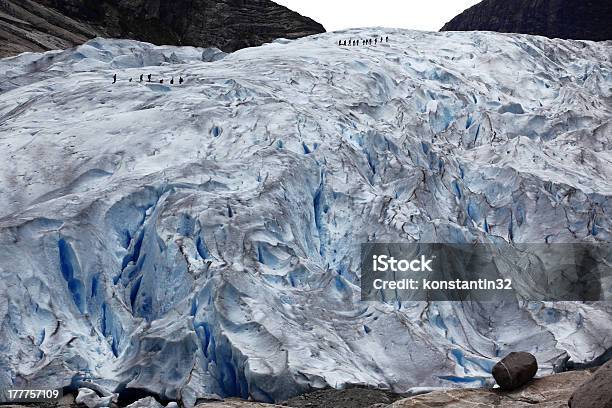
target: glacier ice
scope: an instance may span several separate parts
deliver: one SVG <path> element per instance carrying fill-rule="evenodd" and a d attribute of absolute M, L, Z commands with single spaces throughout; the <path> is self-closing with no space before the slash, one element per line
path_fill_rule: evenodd
<path fill-rule="evenodd" d="M 90 381 L 119 394 L 136 389 L 189 405 L 206 396 L 237 396 L 275 402 L 313 388 L 361 383 L 404 391 L 412 388 L 477 385 L 490 382 L 489 370 L 499 356 L 516 349 L 535 353 L 544 372 L 550 371 L 556 359 L 566 354 L 576 361 L 591 360 L 609 348 L 612 335 L 611 303 L 528 302 L 474 303 L 363 303 L 359 295 L 359 243 L 372 241 L 479 242 L 610 242 L 612 205 L 612 44 L 562 40 L 523 35 L 360 29 L 277 42 L 227 55 L 196 48 L 158 47 L 133 41 L 96 39 L 72 50 L 23 55 L 0 61 L 0 277 L 0 389 L 29 385 L 60 385 L 75 388 Z M 390 42 L 374 47 L 337 47 L 338 39 L 390 35 Z M 182 86 L 127 82 L 140 74 L 187 79 Z M 114 72 L 120 81 L 111 86 Z"/>

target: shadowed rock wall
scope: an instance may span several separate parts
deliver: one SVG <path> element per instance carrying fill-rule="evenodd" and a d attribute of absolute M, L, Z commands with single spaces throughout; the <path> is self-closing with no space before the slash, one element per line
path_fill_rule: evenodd
<path fill-rule="evenodd" d="M 161 44 L 216 47 L 228 52 L 246 47 L 260 45 L 278 38 L 297 38 L 326 31 L 321 24 L 268 0 L 86 0 L 0 0 L 0 58 L 26 51 L 41 51 L 66 48 L 82 43 L 96 36 L 133 39 Z"/>
<path fill-rule="evenodd" d="M 468 9 L 453 19 L 444 26 L 441 31 L 488 31 L 522 33 L 545 36 L 551 38 L 557 38 L 601 41 L 612 39 L 612 2 L 608 0 L 515 0 L 511 1 L 499 0 L 485 0 L 480 3 Z"/>

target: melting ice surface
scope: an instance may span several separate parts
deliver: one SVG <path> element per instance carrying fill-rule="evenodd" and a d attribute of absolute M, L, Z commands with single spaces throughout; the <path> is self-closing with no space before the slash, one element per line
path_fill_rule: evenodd
<path fill-rule="evenodd" d="M 612 225 L 612 44 L 490 33 L 433 33 L 371 29 L 326 34 L 242 50 L 215 62 L 209 50 L 153 46 L 132 41 L 96 39 L 69 51 L 25 55 L 0 61 L 0 306 L 0 390 L 20 385 L 73 385 L 85 378 L 115 390 L 133 387 L 190 404 L 206 393 L 277 401 L 314 387 L 366 384 L 403 391 L 416 386 L 474 386 L 486 382 L 491 365 L 508 351 L 525 350 L 536 354 L 544 372 L 564 352 L 577 361 L 592 359 L 609 347 L 612 335 L 611 303 L 363 303 L 359 299 L 359 246 L 360 242 L 610 242 Z M 338 47 L 338 39 L 375 37 L 390 35 L 390 43 L 368 47 Z M 142 73 L 166 78 L 166 85 L 131 82 Z M 187 80 L 183 86 L 168 86 L 167 79 L 181 75 Z M 120 82 L 110 85 L 115 72 Z"/>

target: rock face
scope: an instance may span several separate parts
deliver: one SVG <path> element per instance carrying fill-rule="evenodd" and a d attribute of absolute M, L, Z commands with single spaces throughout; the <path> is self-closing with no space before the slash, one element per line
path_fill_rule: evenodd
<path fill-rule="evenodd" d="M 214 0 L 105 0 L 101 1 L 83 0 L 0 0 L 0 58 L 26 51 L 39 51 L 68 48 L 97 36 L 135 39 L 159 44 L 188 45 L 219 48 L 225 51 L 234 51 L 241 48 L 258 45 L 279 38 L 297 38 L 326 31 L 321 25 L 269 0 Z"/>
<path fill-rule="evenodd" d="M 570 408 L 607 408 L 612 407 L 612 361 L 610 361 L 597 370 L 593 376 L 586 381 L 574 392 L 569 401 Z"/>
<path fill-rule="evenodd" d="M 588 371 L 578 371 L 554 375 L 534 380 L 528 386 L 512 392 L 506 392 L 497 390 L 475 389 L 459 389 L 444 391 L 438 391 L 427 394 L 400 400 L 389 406 L 388 408 L 462 408 L 485 407 L 508 408 L 559 408 L 567 406 L 567 399 L 576 388 L 584 381 L 589 379 L 591 375 Z"/>
<path fill-rule="evenodd" d="M 457 16 L 444 26 L 441 31 L 487 31 L 508 32 L 541 35 L 551 38 L 557 38 L 601 41 L 612 39 L 612 2 L 605 0 L 584 1 L 580 0 L 518 0 L 514 1 L 492 0 L 485 0 Z"/>
<path fill-rule="evenodd" d="M 501 360 L 493 367 L 492 374 L 496 381 L 503 390 L 513 390 L 524 385 L 534 377 L 538 369 L 536 358 L 532 354 L 524 352 L 513 352 Z"/>
<path fill-rule="evenodd" d="M 80 388 L 78 394 L 75 401 L 82 406 L 85 406 L 89 408 L 93 408 L 110 407 L 112 400 L 112 396 L 100 397 L 94 390 L 86 388 Z"/>

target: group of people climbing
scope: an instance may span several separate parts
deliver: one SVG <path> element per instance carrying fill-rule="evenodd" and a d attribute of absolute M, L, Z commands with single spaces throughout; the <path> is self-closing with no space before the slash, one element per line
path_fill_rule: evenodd
<path fill-rule="evenodd" d="M 384 39 L 381 35 L 380 39 L 376 38 L 363 39 L 359 39 L 339 40 L 337 45 L 342 46 L 377 45 L 378 43 L 389 42 L 389 36 L 384 37 Z M 152 74 L 147 74 L 147 82 L 152 82 Z M 117 83 L 117 74 L 113 74 L 113 84 Z M 144 74 L 141 74 L 139 78 L 140 83 L 144 82 Z M 178 81 L 179 85 L 184 83 L 184 79 L 180 76 Z M 172 85 L 176 82 L 172 76 L 169 82 Z M 160 85 L 164 83 L 164 80 L 162 77 L 159 81 Z M 133 82 L 133 78 L 129 78 L 129 82 Z"/>
<path fill-rule="evenodd" d="M 152 79 L 152 74 L 148 74 L 147 77 L 147 82 L 153 82 Z M 113 74 L 113 83 L 114 85 L 117 81 L 117 74 Z M 141 74 L 139 78 L 139 82 L 144 82 L 144 74 Z M 179 78 L 178 82 L 179 84 L 183 84 L 184 80 L 180 75 Z M 169 82 L 172 86 L 175 82 L 174 77 L 171 77 L 171 78 Z M 164 79 L 162 77 L 159 81 L 160 85 L 164 83 Z M 133 82 L 133 78 L 129 78 L 129 82 Z"/>
<path fill-rule="evenodd" d="M 377 45 L 378 43 L 389 42 L 389 38 L 387 35 L 384 39 L 381 35 L 380 39 L 376 38 L 360 39 L 338 40 L 338 46 L 356 46 L 363 45 L 361 46 L 370 45 Z"/>

